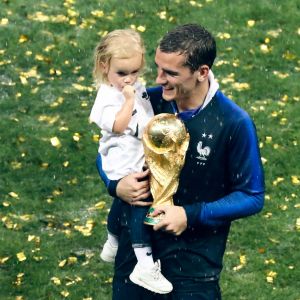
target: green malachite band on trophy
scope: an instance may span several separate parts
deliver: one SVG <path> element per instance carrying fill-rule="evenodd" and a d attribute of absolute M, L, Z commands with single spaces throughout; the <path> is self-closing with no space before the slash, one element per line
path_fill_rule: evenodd
<path fill-rule="evenodd" d="M 151 225 L 155 225 L 159 223 L 163 218 L 163 214 L 161 214 L 155 217 L 150 216 L 155 210 L 155 208 L 151 207 L 150 207 L 146 216 L 144 220 L 144 224 Z"/>

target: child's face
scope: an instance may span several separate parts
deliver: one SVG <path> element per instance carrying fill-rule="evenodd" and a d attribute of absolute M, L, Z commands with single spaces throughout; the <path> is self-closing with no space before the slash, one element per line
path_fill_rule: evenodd
<path fill-rule="evenodd" d="M 109 83 L 120 91 L 127 85 L 133 85 L 136 81 L 138 77 L 140 70 L 142 66 L 142 54 L 138 53 L 133 57 L 120 59 L 121 58 L 111 58 L 110 63 L 105 66 L 105 70 Z"/>

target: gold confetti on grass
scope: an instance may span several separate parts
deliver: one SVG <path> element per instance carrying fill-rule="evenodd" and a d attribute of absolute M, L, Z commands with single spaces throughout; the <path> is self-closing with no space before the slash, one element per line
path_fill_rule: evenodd
<path fill-rule="evenodd" d="M 60 294 L 64 297 L 67 298 L 70 294 L 68 291 L 64 290 L 63 292 L 62 290 Z"/>
<path fill-rule="evenodd" d="M 274 283 L 274 280 L 277 276 L 277 272 L 271 271 L 270 271 L 267 273 L 266 280 L 268 283 Z"/>
<path fill-rule="evenodd" d="M 80 84 L 74 83 L 71 85 L 77 90 L 81 91 L 85 91 L 92 92 L 93 90 L 93 88 L 91 87 L 84 86 Z"/>
<path fill-rule="evenodd" d="M 9 192 L 8 195 L 13 198 L 18 199 L 19 199 L 19 195 L 17 193 L 13 192 Z"/>
<path fill-rule="evenodd" d="M 249 27 L 253 27 L 255 24 L 255 20 L 248 20 L 247 23 L 248 28 Z"/>
<path fill-rule="evenodd" d="M 9 20 L 6 18 L 2 18 L 0 21 L 0 26 L 5 26 L 9 24 Z"/>
<path fill-rule="evenodd" d="M 242 91 L 250 89 L 250 85 L 247 83 L 241 83 L 235 82 L 231 84 L 234 90 L 238 91 Z"/>
<path fill-rule="evenodd" d="M 61 285 L 61 280 L 57 277 L 52 277 L 51 280 L 53 283 L 53 284 L 57 285 Z"/>
<path fill-rule="evenodd" d="M 27 42 L 29 38 L 28 37 L 27 35 L 21 34 L 19 37 L 19 43 L 23 43 Z"/>
<path fill-rule="evenodd" d="M 297 231 L 300 231 L 300 218 L 297 218 L 296 221 L 295 227 Z"/>
<path fill-rule="evenodd" d="M 273 181 L 272 185 L 273 183 L 273 186 L 277 186 L 278 184 L 283 182 L 284 180 L 284 178 L 282 177 L 278 177 Z"/>
<path fill-rule="evenodd" d="M 58 148 L 60 148 L 62 146 L 60 140 L 59 141 L 58 137 L 54 137 L 50 138 L 50 141 L 53 147 Z"/>
<path fill-rule="evenodd" d="M 3 264 L 11 258 L 8 256 L 6 257 L 0 257 L 0 265 Z"/>
<path fill-rule="evenodd" d="M 78 132 L 74 133 L 73 138 L 73 139 L 75 142 L 79 142 L 79 141 L 81 137 L 80 133 L 76 133 Z"/>
<path fill-rule="evenodd" d="M 24 252 L 20 252 L 16 254 L 18 261 L 22 262 L 26 260 L 27 258 Z"/>
<path fill-rule="evenodd" d="M 219 32 L 216 36 L 221 39 L 224 40 L 230 39 L 231 37 L 232 36 L 228 33 L 224 33 Z"/>
<path fill-rule="evenodd" d="M 91 11 L 91 13 L 94 17 L 101 18 L 104 16 L 104 11 L 102 10 L 93 10 L 95 11 Z"/>
<path fill-rule="evenodd" d="M 273 74 L 277 77 L 281 79 L 284 79 L 290 76 L 290 74 L 288 73 L 283 73 L 275 70 L 274 72 L 273 70 Z"/>
<path fill-rule="evenodd" d="M 269 45 L 265 44 L 261 44 L 260 47 L 261 52 L 265 54 L 269 53 L 273 50 L 272 49 Z"/>
<path fill-rule="evenodd" d="M 295 175 L 292 175 L 291 177 L 291 181 L 293 185 L 300 185 L 300 178 L 299 180 L 300 177 Z"/>

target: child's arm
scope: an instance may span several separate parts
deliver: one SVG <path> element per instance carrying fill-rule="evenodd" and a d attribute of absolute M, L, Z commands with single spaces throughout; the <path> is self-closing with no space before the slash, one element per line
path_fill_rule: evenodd
<path fill-rule="evenodd" d="M 125 132 L 123 131 L 127 128 L 132 116 L 132 112 L 134 107 L 135 97 L 135 90 L 133 86 L 127 85 L 123 88 L 122 92 L 125 98 L 125 102 L 120 110 L 116 115 L 112 131 L 119 134 Z"/>

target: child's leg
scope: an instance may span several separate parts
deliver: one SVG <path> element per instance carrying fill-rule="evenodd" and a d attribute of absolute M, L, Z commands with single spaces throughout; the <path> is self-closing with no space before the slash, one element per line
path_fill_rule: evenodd
<path fill-rule="evenodd" d="M 123 207 L 123 201 L 117 198 L 116 197 L 113 201 L 111 208 L 108 215 L 107 221 L 108 239 L 112 244 L 113 245 L 118 246 L 118 238 L 120 233 L 121 223 L 121 219 Z"/>
<path fill-rule="evenodd" d="M 123 207 L 123 202 L 119 199 L 115 198 L 111 207 L 108 217 L 107 221 L 107 225 L 108 235 L 107 240 L 103 247 L 100 257 L 105 261 L 110 262 L 114 262 L 115 258 L 118 248 L 118 239 L 120 232 L 121 223 L 121 219 Z"/>
<path fill-rule="evenodd" d="M 152 228 L 149 226 L 143 223 L 145 217 L 149 207 L 132 206 L 131 211 L 131 223 L 130 221 L 131 239 L 133 248 L 138 261 L 140 264 L 146 267 L 152 267 L 154 264 L 152 253 L 151 240 L 151 232 Z"/>
<path fill-rule="evenodd" d="M 171 292 L 173 288 L 171 283 L 165 278 L 161 272 L 160 262 L 159 260 L 155 262 L 153 260 L 151 244 L 151 233 L 152 229 L 150 225 L 145 225 L 143 222 L 149 207 L 143 207 L 133 206 L 131 210 L 131 220 L 130 225 L 132 244 L 135 253 L 137 258 L 138 262 L 129 277 L 132 282 L 149 290 L 156 293 L 163 294 Z"/>

